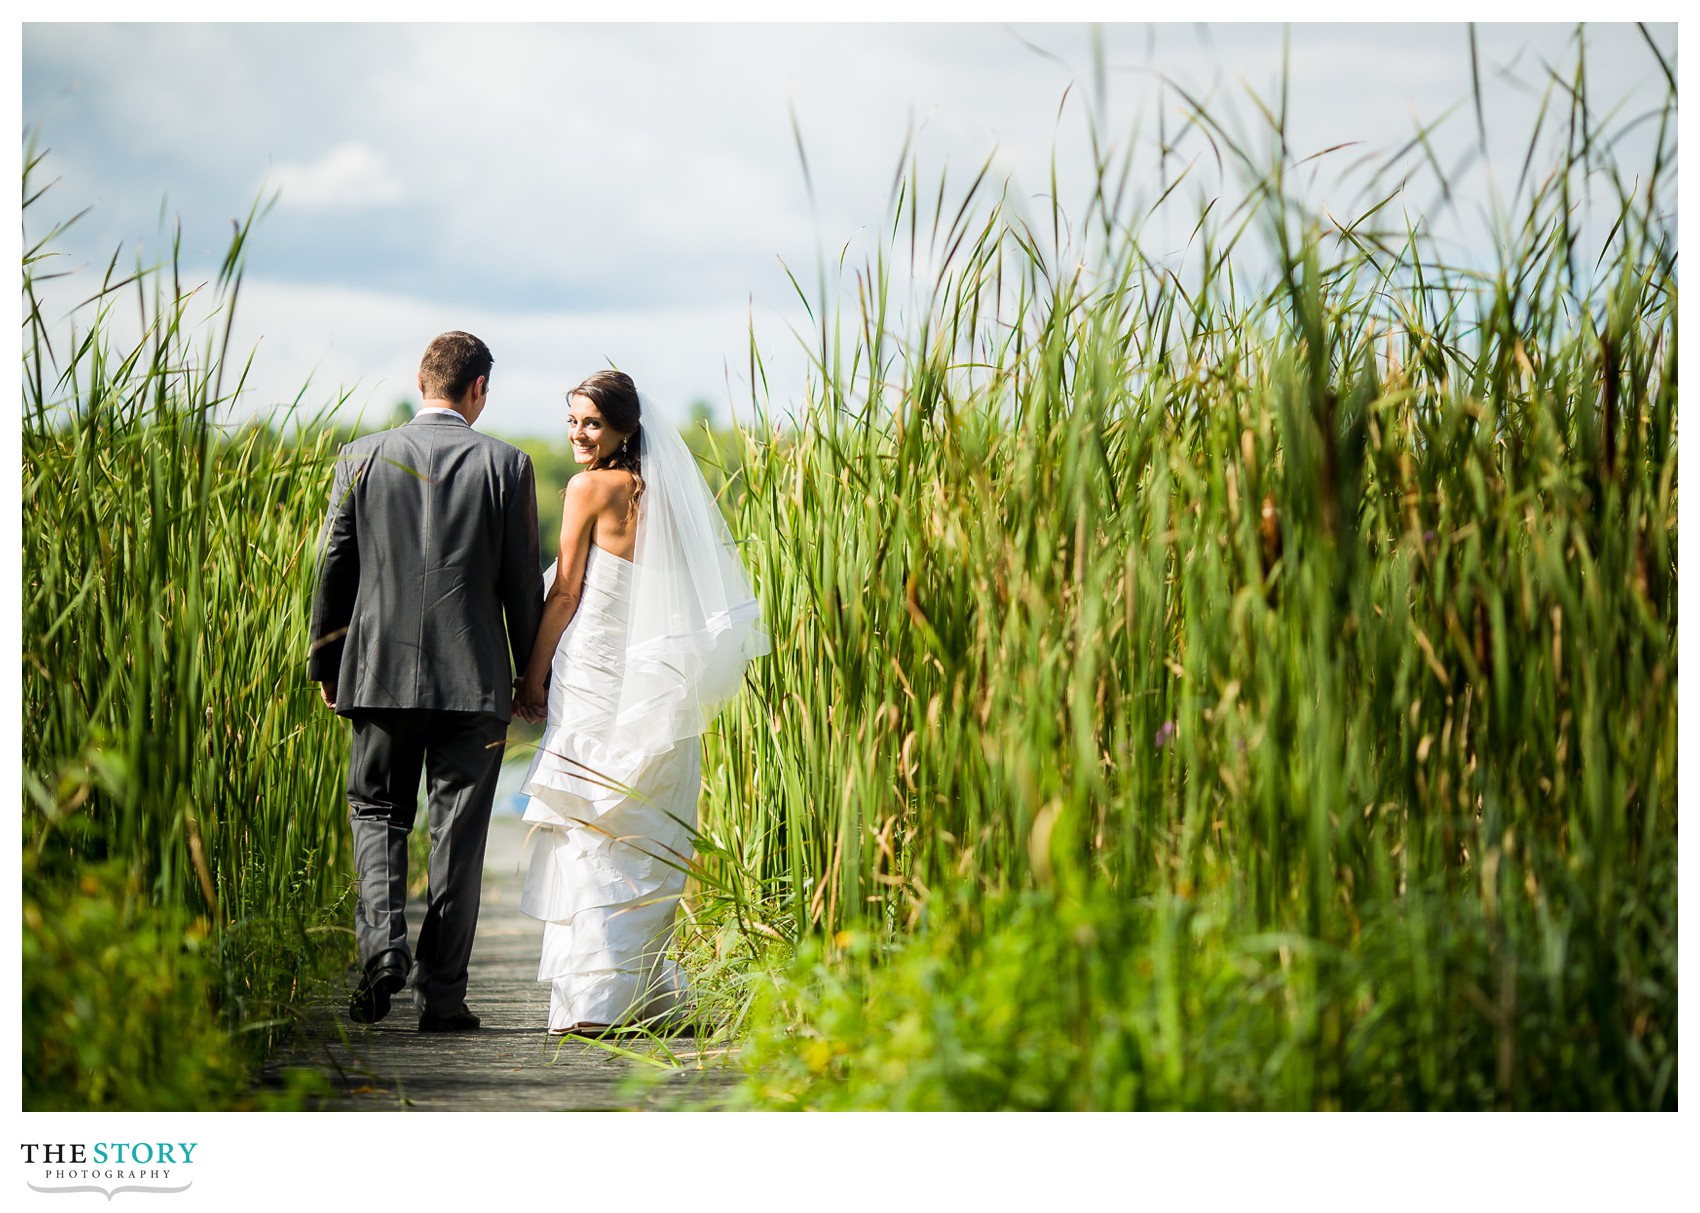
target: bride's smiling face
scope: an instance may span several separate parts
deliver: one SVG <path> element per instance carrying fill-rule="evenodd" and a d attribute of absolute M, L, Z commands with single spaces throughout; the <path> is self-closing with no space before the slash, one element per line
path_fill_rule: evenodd
<path fill-rule="evenodd" d="M 569 398 L 568 435 L 573 447 L 576 462 L 584 466 L 609 457 L 618 451 L 624 436 L 608 425 L 594 402 L 582 395 L 575 395 Z"/>

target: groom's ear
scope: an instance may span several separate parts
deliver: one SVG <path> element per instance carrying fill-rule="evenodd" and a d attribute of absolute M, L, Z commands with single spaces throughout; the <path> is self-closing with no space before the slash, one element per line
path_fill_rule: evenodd
<path fill-rule="evenodd" d="M 422 398 L 425 393 L 423 382 L 423 375 L 421 371 L 416 377 L 416 382 Z"/>

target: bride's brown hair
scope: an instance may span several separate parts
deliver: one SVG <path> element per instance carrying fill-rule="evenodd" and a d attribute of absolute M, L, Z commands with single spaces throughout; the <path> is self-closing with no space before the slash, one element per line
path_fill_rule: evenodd
<path fill-rule="evenodd" d="M 574 396 L 583 396 L 595 404 L 607 425 L 616 432 L 624 436 L 620 448 L 606 458 L 598 458 L 589 465 L 590 470 L 609 468 L 627 471 L 633 477 L 634 491 L 629 511 L 634 511 L 645 488 L 641 473 L 641 405 L 635 384 L 629 375 L 616 369 L 594 372 L 566 395 L 569 403 Z"/>

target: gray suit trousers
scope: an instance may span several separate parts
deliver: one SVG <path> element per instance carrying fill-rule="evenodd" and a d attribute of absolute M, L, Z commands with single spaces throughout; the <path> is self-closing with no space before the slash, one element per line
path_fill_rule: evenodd
<path fill-rule="evenodd" d="M 490 714 L 426 709 L 357 709 L 350 713 L 353 735 L 347 790 L 357 875 L 356 943 L 363 968 L 387 950 L 409 954 L 405 908 L 408 879 L 408 840 L 416 815 L 421 773 L 427 777 L 428 824 L 431 842 L 427 907 L 412 960 L 415 1004 L 422 1013 L 449 1014 L 464 1002 L 469 961 L 477 920 L 487 831 L 508 722 Z"/>

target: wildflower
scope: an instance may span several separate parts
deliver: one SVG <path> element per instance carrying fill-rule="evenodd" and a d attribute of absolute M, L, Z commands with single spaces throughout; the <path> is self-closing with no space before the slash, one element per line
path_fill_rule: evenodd
<path fill-rule="evenodd" d="M 1171 720 L 1165 722 L 1155 731 L 1154 740 L 1156 748 L 1161 749 L 1167 746 L 1174 738 L 1177 731 L 1175 722 Z"/>

